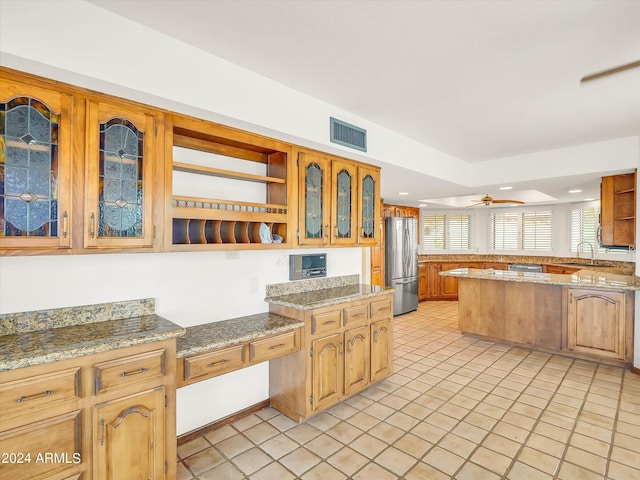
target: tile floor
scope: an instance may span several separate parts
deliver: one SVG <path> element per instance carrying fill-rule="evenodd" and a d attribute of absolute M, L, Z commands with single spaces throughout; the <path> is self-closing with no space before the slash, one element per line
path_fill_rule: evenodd
<path fill-rule="evenodd" d="M 598 479 L 640 480 L 640 376 L 620 368 L 464 337 L 457 329 L 457 302 L 423 302 L 418 311 L 395 318 L 394 375 L 299 425 L 269 407 L 178 447 L 178 479 L 227 479 L 276 480 L 297 479 L 448 479 L 473 480 L 496 479 L 559 479 L 563 480 Z"/>

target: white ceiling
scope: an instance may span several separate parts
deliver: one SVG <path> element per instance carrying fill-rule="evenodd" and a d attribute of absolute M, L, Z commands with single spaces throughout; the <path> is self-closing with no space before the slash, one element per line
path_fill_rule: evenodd
<path fill-rule="evenodd" d="M 287 0 L 167 0 L 151 2 L 143 0 L 89 0 L 93 3 L 181 40 L 468 162 L 480 161 L 640 134 L 640 69 L 583 86 L 578 82 L 583 76 L 640 59 L 640 1 L 521 1 Z M 516 198 L 517 191 L 535 188 L 561 201 L 582 200 L 565 192 L 581 184 L 584 191 L 580 196 L 598 196 L 598 175 L 516 185 L 508 197 L 491 185 L 479 193 L 393 166 L 383 174 L 383 197 L 412 205 L 425 198 L 488 193 L 497 198 Z M 396 195 L 400 189 L 412 192 L 406 199 Z"/>

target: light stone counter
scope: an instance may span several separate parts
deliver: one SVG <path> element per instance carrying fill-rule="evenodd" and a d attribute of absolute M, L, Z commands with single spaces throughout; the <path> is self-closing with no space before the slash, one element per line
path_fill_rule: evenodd
<path fill-rule="evenodd" d="M 629 275 L 621 275 L 593 269 L 584 269 L 572 274 L 561 274 L 518 272 L 488 269 L 460 268 L 439 273 L 443 276 L 479 279 L 554 285 L 563 285 L 577 287 L 585 287 L 612 290 L 640 290 L 640 282 L 637 277 Z"/>
<path fill-rule="evenodd" d="M 137 300 L 45 310 L 5 314 L 0 315 L 0 371 L 7 370 L 87 355 L 180 336 L 184 334 L 185 329 L 154 313 L 155 303 L 153 299 Z"/>
<path fill-rule="evenodd" d="M 270 304 L 294 308 L 300 310 L 310 310 L 342 303 L 346 301 L 365 299 L 382 295 L 392 294 L 394 288 L 368 285 L 359 283 L 359 275 L 348 275 L 350 276 L 323 278 L 271 285 L 267 285 L 267 296 L 264 300 Z"/>

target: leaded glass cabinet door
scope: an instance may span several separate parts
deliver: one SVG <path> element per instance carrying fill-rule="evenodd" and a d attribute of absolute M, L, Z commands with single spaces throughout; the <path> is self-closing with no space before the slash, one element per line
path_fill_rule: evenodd
<path fill-rule="evenodd" d="M 358 243 L 364 245 L 379 245 L 381 233 L 379 230 L 380 206 L 380 174 L 379 169 L 361 166 L 358 169 L 359 186 L 358 199 L 359 210 L 358 215 Z"/>
<path fill-rule="evenodd" d="M 330 181 L 329 172 L 329 162 L 327 158 L 310 152 L 300 152 L 298 165 L 299 171 L 300 216 L 299 223 L 299 243 L 307 245 L 324 245 L 328 243 L 330 231 L 329 225 L 330 217 L 329 207 L 330 203 L 329 186 Z"/>
<path fill-rule="evenodd" d="M 67 248 L 71 247 L 71 233 L 69 229 L 71 224 L 71 122 L 72 98 L 68 95 L 0 77 L 0 249 L 36 249 Z"/>
<path fill-rule="evenodd" d="M 357 169 L 354 164 L 338 160 L 332 160 L 332 190 L 331 219 L 331 244 L 354 245 L 356 241 L 356 205 L 357 197 L 356 193 L 358 184 L 357 179 Z"/>
<path fill-rule="evenodd" d="M 121 248 L 136 247 L 154 247 L 153 207 L 153 156 L 156 149 L 155 116 L 151 113 L 130 107 L 94 102 L 88 104 L 87 179 L 87 208 L 85 212 L 85 246 Z"/>

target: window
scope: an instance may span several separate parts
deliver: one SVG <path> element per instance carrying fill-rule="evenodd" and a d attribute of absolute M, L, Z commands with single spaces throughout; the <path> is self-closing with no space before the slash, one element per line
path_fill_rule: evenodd
<path fill-rule="evenodd" d="M 491 214 L 491 249 L 496 250 L 523 251 L 552 251 L 551 229 L 552 211 L 528 211 L 526 212 L 503 212 Z"/>
<path fill-rule="evenodd" d="M 598 221 L 598 216 L 599 212 L 597 207 L 590 207 L 586 208 L 577 208 L 570 211 L 571 234 L 570 247 L 570 251 L 578 253 L 577 249 L 579 242 L 585 242 L 585 245 L 581 245 L 580 254 L 584 252 L 590 255 L 590 249 L 586 243 L 591 243 L 596 252 L 612 254 L 628 254 L 628 249 L 611 249 L 599 247 L 599 242 L 597 237 Z"/>
<path fill-rule="evenodd" d="M 448 221 L 448 248 L 458 250 L 467 250 L 471 249 L 471 216 L 467 214 L 461 214 L 459 215 L 450 215 Z"/>
<path fill-rule="evenodd" d="M 472 243 L 471 238 L 472 234 L 471 229 L 471 215 L 467 214 L 433 214 L 433 215 L 423 215 L 423 248 L 427 250 L 467 250 L 471 249 Z"/>
<path fill-rule="evenodd" d="M 552 211 L 535 211 L 533 212 L 523 212 L 522 223 L 523 227 L 522 232 L 522 250 L 537 250 L 552 251 L 551 238 L 551 227 Z"/>
<path fill-rule="evenodd" d="M 423 218 L 423 248 L 430 250 L 442 250 L 446 249 L 446 233 L 445 231 L 446 215 L 425 215 Z"/>
<path fill-rule="evenodd" d="M 491 249 L 496 250 L 518 250 L 519 240 L 519 229 L 518 227 L 520 214 L 510 212 L 508 213 L 491 213 Z"/>
<path fill-rule="evenodd" d="M 578 243 L 587 242 L 597 249 L 596 233 L 598 213 L 596 208 L 592 207 L 593 208 L 584 208 L 572 209 L 570 213 L 571 221 L 571 229 L 570 252 L 577 252 Z"/>

